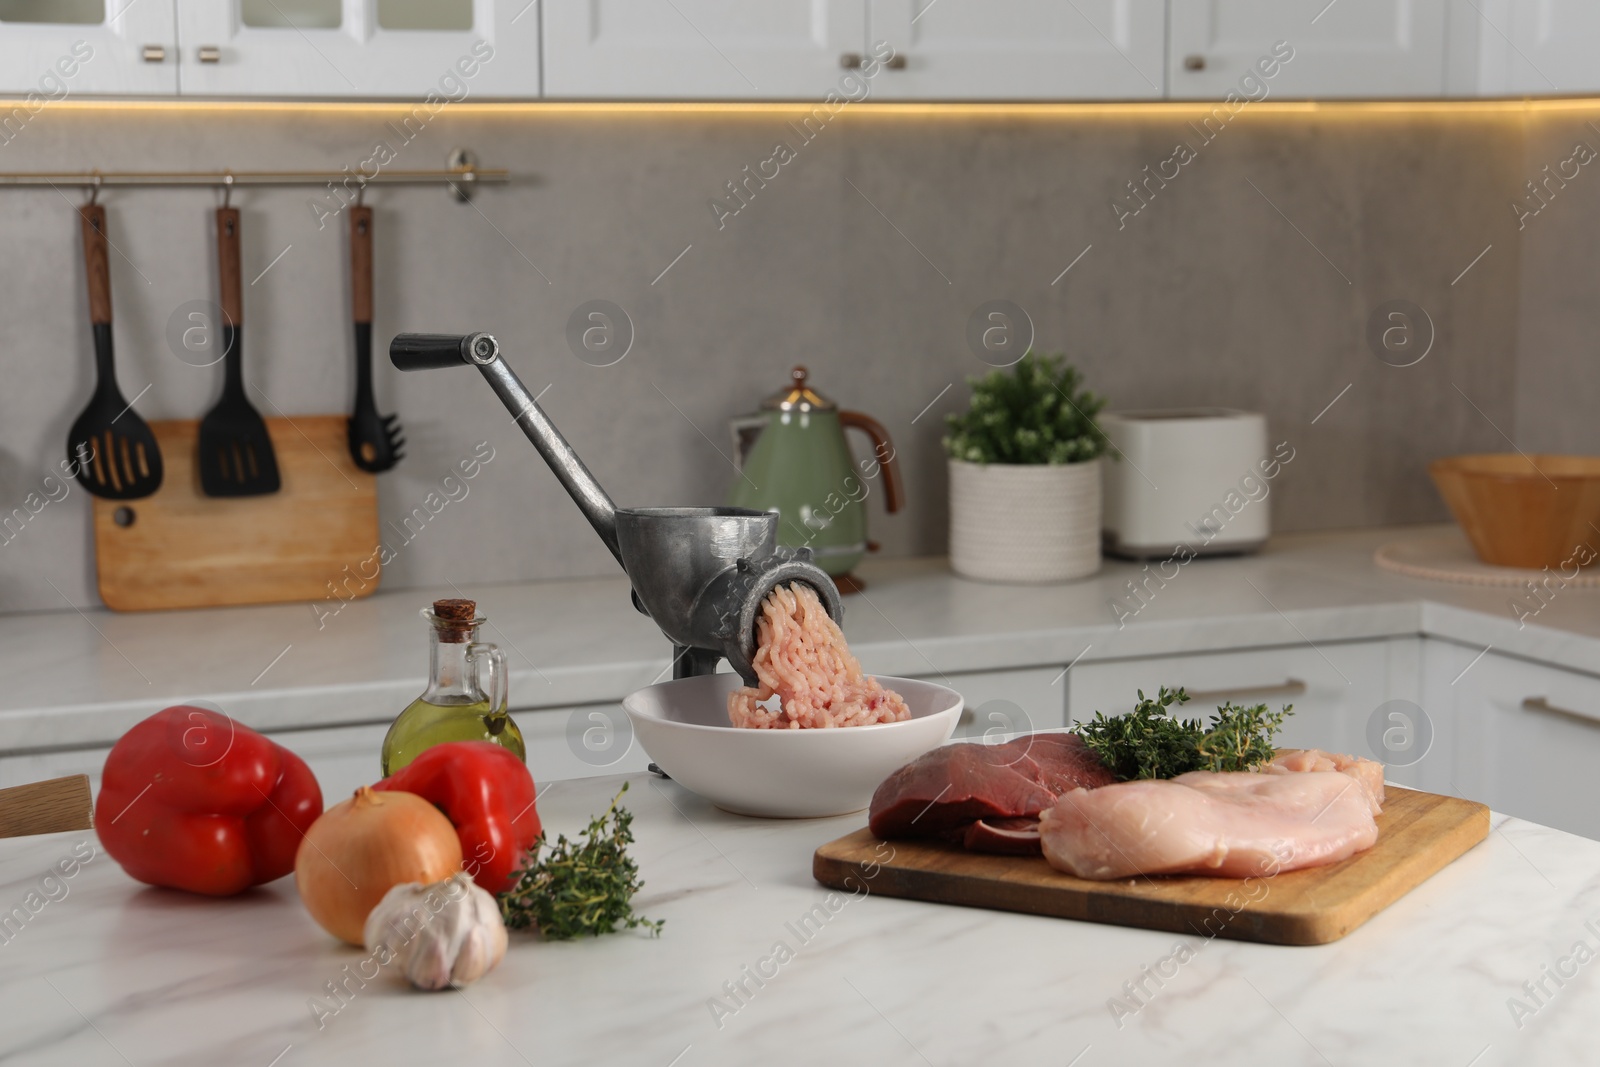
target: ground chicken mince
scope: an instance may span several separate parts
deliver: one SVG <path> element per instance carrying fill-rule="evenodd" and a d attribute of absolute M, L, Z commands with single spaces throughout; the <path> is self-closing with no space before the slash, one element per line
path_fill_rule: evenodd
<path fill-rule="evenodd" d="M 902 721 L 912 717 L 902 697 L 863 674 L 858 661 L 850 652 L 838 625 L 829 616 L 812 587 L 799 583 L 775 588 L 765 599 L 757 626 L 758 647 L 752 661 L 760 686 L 736 688 L 729 696 L 729 715 L 733 727 L 783 729 L 843 727 Z M 779 702 L 768 709 L 775 695 Z"/>

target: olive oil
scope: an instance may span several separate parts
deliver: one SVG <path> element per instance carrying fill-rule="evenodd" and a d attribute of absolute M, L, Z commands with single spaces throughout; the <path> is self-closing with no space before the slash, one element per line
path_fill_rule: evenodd
<path fill-rule="evenodd" d="M 523 735 L 508 713 L 506 665 L 503 653 L 494 645 L 477 641 L 477 632 L 486 619 L 476 617 L 476 604 L 469 600 L 441 600 L 421 613 L 430 625 L 430 680 L 427 690 L 395 719 L 382 744 L 381 769 L 385 778 L 404 767 L 429 747 L 446 742 L 480 740 L 499 744 L 526 760 Z"/>
<path fill-rule="evenodd" d="M 503 708 L 497 715 L 486 700 L 465 704 L 436 704 L 419 697 L 397 717 L 384 738 L 382 774 L 386 777 L 407 765 L 426 749 L 439 743 L 475 740 L 490 741 L 502 745 L 525 761 L 525 745 L 520 729 Z"/>

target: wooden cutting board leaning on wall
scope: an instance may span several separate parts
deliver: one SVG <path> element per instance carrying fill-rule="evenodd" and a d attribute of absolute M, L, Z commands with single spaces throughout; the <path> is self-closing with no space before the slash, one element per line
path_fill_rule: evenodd
<path fill-rule="evenodd" d="M 324 415 L 266 419 L 283 482 L 277 494 L 220 499 L 202 495 L 195 463 L 198 423 L 187 419 L 151 423 L 167 468 L 160 490 L 147 498 L 122 502 L 95 498 L 93 517 L 99 594 L 108 607 L 121 611 L 188 608 L 367 596 L 377 589 L 379 535 L 375 477 L 354 467 L 347 450 L 345 415 Z"/>

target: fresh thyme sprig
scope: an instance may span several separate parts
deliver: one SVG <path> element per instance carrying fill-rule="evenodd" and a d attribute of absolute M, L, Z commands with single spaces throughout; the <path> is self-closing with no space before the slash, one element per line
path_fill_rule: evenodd
<path fill-rule="evenodd" d="M 1198 769 L 1213 771 L 1240 771 L 1251 770 L 1272 760 L 1275 754 L 1274 737 L 1286 718 L 1292 714 L 1293 705 L 1286 705 L 1277 713 L 1270 712 L 1265 703 L 1247 707 L 1237 706 L 1229 702 L 1218 708 L 1212 719 L 1211 726 L 1196 743 L 1195 748 L 1199 764 Z"/>
<path fill-rule="evenodd" d="M 1192 770 L 1239 771 L 1254 769 L 1274 757 L 1274 736 L 1292 710 L 1292 704 L 1273 714 L 1264 704 L 1241 708 L 1229 702 L 1218 708 L 1208 728 L 1198 719 L 1180 719 L 1168 713 L 1168 707 L 1190 700 L 1183 687 L 1171 692 L 1163 685 L 1153 701 L 1138 691 L 1138 702 L 1131 712 L 1109 717 L 1097 711 L 1091 721 L 1077 724 L 1073 729 L 1119 780 L 1170 778 Z"/>
<path fill-rule="evenodd" d="M 1081 723 L 1073 728 L 1085 743 L 1120 780 L 1169 777 L 1193 768 L 1195 738 L 1202 732 L 1199 720 L 1180 720 L 1165 710 L 1175 702 L 1180 705 L 1190 699 L 1182 687 L 1173 693 L 1162 686 L 1155 700 L 1146 699 L 1141 689 L 1138 702 L 1131 712 L 1109 717 L 1097 710 L 1090 722 Z"/>
<path fill-rule="evenodd" d="M 552 847 L 543 834 L 534 847 L 528 866 L 518 872 L 512 886 L 497 898 L 507 928 L 535 927 L 546 939 L 561 940 L 612 932 L 618 928 L 645 928 L 658 937 L 665 920 L 650 921 L 632 912 L 631 897 L 642 887 L 636 863 L 626 854 L 625 848 L 635 840 L 631 831 L 632 813 L 617 805 L 629 786 L 625 783 L 605 813 L 590 820 L 582 842 L 572 842 L 560 834 Z"/>

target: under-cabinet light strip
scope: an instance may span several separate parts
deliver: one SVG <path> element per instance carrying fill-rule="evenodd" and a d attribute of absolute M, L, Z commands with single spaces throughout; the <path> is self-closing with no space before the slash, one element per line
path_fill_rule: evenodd
<path fill-rule="evenodd" d="M 391 115 L 426 108 L 431 112 L 481 116 L 704 115 L 790 115 L 824 105 L 822 100 L 750 101 L 467 101 L 431 106 L 418 101 L 91 99 L 77 98 L 59 101 L 0 100 L 0 118 L 12 109 L 89 111 L 262 112 L 288 115 L 314 113 L 365 113 Z M 1228 105 L 1219 100 L 1161 100 L 1038 102 L 866 101 L 848 105 L 850 115 L 886 118 L 913 116 L 1060 118 L 1105 116 L 1123 118 L 1186 116 Z M 1491 114 L 1600 111 L 1600 97 L 1532 98 L 1298 101 L 1288 100 L 1237 101 L 1248 114 L 1343 117 L 1410 116 L 1429 114 Z"/>

